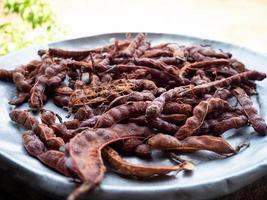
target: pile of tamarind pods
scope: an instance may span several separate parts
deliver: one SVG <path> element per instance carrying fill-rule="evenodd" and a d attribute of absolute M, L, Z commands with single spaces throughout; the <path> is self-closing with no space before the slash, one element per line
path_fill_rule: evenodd
<path fill-rule="evenodd" d="M 250 97 L 257 94 L 255 81 L 260 81 L 266 78 L 265 73 L 247 69 L 244 64 L 237 60 L 229 53 L 219 50 L 215 50 L 208 46 L 181 46 L 171 43 L 163 43 L 152 46 L 144 33 L 140 33 L 133 37 L 127 35 L 126 39 L 120 40 L 116 39 L 109 45 L 93 49 L 74 51 L 55 48 L 38 51 L 40 58 L 10 70 L 0 69 L 0 80 L 12 82 L 16 88 L 16 97 L 8 102 L 16 107 L 10 113 L 11 120 L 26 129 L 22 136 L 24 147 L 30 155 L 35 157 L 43 163 L 66 176 L 81 180 L 82 184 L 67 199 L 75 199 L 82 194 L 95 188 L 100 184 L 106 169 L 103 161 L 104 157 L 118 173 L 131 177 L 148 178 L 165 175 L 173 171 L 193 170 L 193 164 L 184 160 L 173 166 L 157 166 L 129 163 L 120 156 L 119 152 L 127 152 L 140 157 L 150 157 L 152 149 L 156 149 L 179 153 L 206 150 L 225 156 L 237 154 L 238 149 L 231 146 L 221 135 L 229 129 L 236 129 L 246 126 L 252 126 L 257 133 L 264 136 L 267 131 L 267 125 L 254 106 Z M 71 113 L 71 118 L 64 122 L 59 115 L 51 110 L 46 110 L 44 106 L 49 99 L 53 100 L 54 104 Z M 26 102 L 32 109 L 23 111 L 17 107 Z M 39 112 L 39 119 L 33 116 L 32 111 Z M 228 99 L 234 99 L 236 103 L 232 104 Z"/>

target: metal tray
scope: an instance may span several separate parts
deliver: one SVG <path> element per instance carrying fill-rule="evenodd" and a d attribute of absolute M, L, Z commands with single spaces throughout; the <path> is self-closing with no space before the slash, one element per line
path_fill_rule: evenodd
<path fill-rule="evenodd" d="M 86 199 L 105 199 L 114 200 L 120 199 L 135 200 L 148 199 L 159 200 L 163 198 L 166 200 L 177 199 L 209 199 L 222 196 L 233 192 L 251 183 L 267 174 L 267 137 L 259 136 L 253 132 L 252 127 L 242 128 L 243 129 L 229 131 L 223 135 L 234 146 L 249 138 L 251 144 L 249 148 L 232 157 L 225 158 L 206 152 L 200 152 L 190 155 L 183 156 L 193 161 L 196 165 L 194 172 L 190 174 L 182 173 L 176 175 L 158 179 L 146 180 L 135 180 L 119 176 L 115 173 L 109 170 L 101 184 L 97 189 L 86 196 Z M 1 185 L 14 192 L 19 191 L 19 194 L 27 194 L 35 199 L 63 199 L 77 186 L 71 180 L 55 172 L 27 154 L 22 145 L 21 138 L 22 130 L 20 129 L 10 121 L 8 114 L 12 107 L 7 103 L 15 94 L 15 89 L 12 84 L 0 82 L 0 106 L 1 110 L 0 115 L 1 120 L 0 127 L 0 173 Z M 174 42 L 182 45 L 201 44 L 210 45 L 215 48 L 230 52 L 237 58 L 244 62 L 248 68 L 266 72 L 267 57 L 260 54 L 244 48 L 230 44 L 179 35 L 168 34 L 148 33 L 148 39 L 154 44 L 165 42 Z M 0 58 L 0 66 L 10 69 L 36 58 L 38 49 L 53 47 L 58 47 L 70 49 L 84 49 L 104 45 L 109 43 L 111 38 L 124 38 L 125 33 L 112 33 L 63 41 L 29 48 Z M 254 96 L 253 99 L 262 116 L 267 120 L 266 110 L 267 108 L 267 94 L 266 90 L 267 86 L 267 80 L 258 83 L 258 96 Z M 157 164 L 172 164 L 161 152 L 155 152 L 153 162 Z M 62 116 L 67 115 L 61 109 L 56 107 L 49 101 L 45 108 L 53 109 L 60 113 Z M 133 162 L 151 163 L 150 161 L 140 160 L 133 158 L 127 158 Z"/>

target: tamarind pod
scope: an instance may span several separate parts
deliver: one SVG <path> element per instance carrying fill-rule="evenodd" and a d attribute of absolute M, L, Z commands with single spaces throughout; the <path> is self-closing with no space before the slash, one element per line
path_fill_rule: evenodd
<path fill-rule="evenodd" d="M 129 139 L 122 141 L 122 144 L 121 149 L 124 151 L 129 152 L 133 152 L 136 148 L 137 146 L 142 144 L 143 143 L 142 140 L 141 140 L 137 138 L 132 138 L 130 139 Z"/>
<path fill-rule="evenodd" d="M 218 154 L 224 155 L 235 154 L 236 150 L 224 139 L 223 138 L 204 135 L 202 136 L 192 136 L 188 137 L 183 140 L 179 140 L 175 137 L 168 135 L 162 134 L 158 134 L 154 136 L 150 138 L 149 137 L 148 143 L 152 148 L 164 150 L 176 150 L 184 152 L 194 152 L 200 150 L 206 150 L 214 152 Z"/>
<path fill-rule="evenodd" d="M 179 75 L 183 77 L 187 75 L 188 71 L 190 71 L 192 69 L 201 68 L 205 68 L 205 69 L 210 67 L 213 66 L 229 65 L 229 61 L 225 59 L 216 59 L 214 60 L 202 61 L 191 63 L 185 64 L 181 69 L 179 72 Z"/>
<path fill-rule="evenodd" d="M 62 152 L 55 150 L 49 150 L 45 152 L 38 155 L 38 158 L 41 162 L 57 171 L 65 175 L 66 176 L 72 176 L 72 174 L 68 168 L 66 166 L 66 161 L 65 154 Z"/>
<path fill-rule="evenodd" d="M 179 57 L 161 57 L 158 59 L 157 60 L 166 64 L 169 65 L 179 66 L 180 68 L 180 65 L 184 62 L 183 60 L 178 58 Z"/>
<path fill-rule="evenodd" d="M 70 96 L 64 95 L 55 95 L 53 98 L 53 100 L 54 104 L 60 107 L 64 107 L 68 106 L 70 100 Z"/>
<path fill-rule="evenodd" d="M 166 133 L 174 134 L 174 133 L 178 131 L 179 127 L 174 124 L 168 122 L 158 117 L 154 118 L 155 117 L 146 117 L 146 120 L 149 126 L 153 128 L 155 128 Z"/>
<path fill-rule="evenodd" d="M 40 118 L 42 122 L 43 123 L 49 126 L 50 126 L 56 123 L 56 115 L 53 111 L 45 110 L 41 112 Z"/>
<path fill-rule="evenodd" d="M 135 60 L 133 58 L 121 57 L 119 58 L 112 58 L 111 63 L 111 64 L 115 65 L 120 64 L 125 64 L 133 62 Z"/>
<path fill-rule="evenodd" d="M 71 58 L 78 59 L 84 58 L 88 56 L 92 51 L 93 53 L 93 50 L 74 51 L 59 49 L 61 48 L 49 48 L 48 51 L 49 55 L 53 57 Z"/>
<path fill-rule="evenodd" d="M 146 35 L 143 33 L 139 33 L 130 43 L 128 47 L 120 52 L 120 55 L 123 56 L 128 57 L 132 57 L 136 50 L 141 44 L 145 39 Z"/>
<path fill-rule="evenodd" d="M 211 81 L 204 78 L 199 75 L 196 75 L 192 77 L 191 82 L 192 83 L 196 84 L 194 85 L 199 85 L 208 83 Z"/>
<path fill-rule="evenodd" d="M 215 81 L 209 83 L 196 86 L 187 90 L 183 91 L 179 93 L 179 96 L 184 96 L 192 94 L 197 95 L 202 95 L 216 89 L 216 88 L 223 87 L 227 87 L 233 85 L 237 85 L 243 81 L 246 80 L 258 80 L 258 81 L 262 80 L 266 78 L 266 74 L 264 73 L 253 70 L 249 70 L 229 77 L 227 78 Z"/>
<path fill-rule="evenodd" d="M 29 93 L 23 93 L 19 92 L 16 97 L 16 98 L 13 99 L 9 101 L 9 104 L 13 105 L 17 105 L 18 106 L 22 104 L 28 100 L 30 96 Z"/>
<path fill-rule="evenodd" d="M 78 120 L 82 121 L 86 119 L 89 119 L 94 116 L 94 112 L 92 108 L 88 105 L 83 105 L 85 106 L 80 107 L 77 111 L 74 116 L 74 119 L 78 119 Z"/>
<path fill-rule="evenodd" d="M 228 89 L 222 88 L 220 88 L 216 90 L 213 95 L 214 98 L 219 98 L 225 100 L 229 99 L 230 98 L 232 94 L 231 93 Z"/>
<path fill-rule="evenodd" d="M 74 92 L 72 88 L 65 86 L 63 87 L 58 87 L 54 89 L 56 90 L 54 90 L 56 95 L 64 95 L 69 96 Z"/>
<path fill-rule="evenodd" d="M 39 109 L 43 107 L 44 95 L 45 90 L 47 85 L 47 77 L 43 75 L 42 75 L 38 77 L 33 87 L 31 88 L 30 93 L 31 94 L 30 96 L 29 103 L 32 108 L 35 108 L 39 110 Z"/>
<path fill-rule="evenodd" d="M 215 110 L 217 111 L 220 110 L 233 111 L 233 109 L 229 104 L 228 102 L 223 100 L 219 98 L 210 98 L 210 99 L 203 101 L 202 101 L 194 108 L 193 112 L 193 116 L 188 118 L 183 126 L 181 126 L 174 136 L 178 138 L 179 139 L 184 139 L 187 137 L 191 136 L 196 130 L 200 128 L 207 114 Z"/>
<path fill-rule="evenodd" d="M 37 119 L 29 112 L 25 110 L 13 109 L 9 114 L 10 117 L 12 121 L 13 121 L 20 125 L 24 128 L 28 130 L 30 130 L 39 123 Z"/>
<path fill-rule="evenodd" d="M 184 90 L 186 90 L 186 87 L 188 86 L 181 86 L 169 90 L 163 93 L 158 97 L 153 100 L 151 104 L 147 107 L 146 114 L 146 118 L 149 117 L 158 117 L 162 111 L 164 106 L 166 102 L 170 101 L 176 96 Z"/>
<path fill-rule="evenodd" d="M 49 127 L 45 124 L 40 124 L 36 125 L 33 129 L 33 132 L 40 138 L 42 142 L 46 143 L 47 140 L 53 137 L 55 137 L 55 135 L 53 129 Z"/>
<path fill-rule="evenodd" d="M 135 63 L 138 65 L 150 67 L 166 72 L 167 74 L 176 80 L 179 84 L 184 85 L 188 83 L 187 79 L 182 78 L 176 75 L 180 74 L 179 73 L 177 68 L 176 70 L 176 67 L 170 65 L 166 65 L 166 64 L 157 60 L 152 59 L 148 58 L 138 58 L 140 59 L 135 59 Z"/>
<path fill-rule="evenodd" d="M 141 115 L 141 116 L 130 118 L 128 120 L 129 123 L 134 123 L 142 126 L 146 126 L 147 124 L 147 123 L 146 119 L 144 115 Z"/>
<path fill-rule="evenodd" d="M 137 146 L 134 151 L 137 156 L 144 157 L 150 157 L 152 152 L 151 151 L 151 147 L 147 144 L 141 144 Z"/>
<path fill-rule="evenodd" d="M 246 70 L 245 65 L 236 59 L 230 59 L 230 64 L 233 69 L 240 73 L 243 72 L 247 71 Z"/>
<path fill-rule="evenodd" d="M 106 170 L 101 157 L 101 150 L 106 146 L 117 141 L 137 137 L 147 137 L 147 127 L 142 128 L 137 126 L 133 124 L 128 124 L 126 125 L 116 125 L 111 129 L 105 129 L 101 128 L 93 130 L 88 129 L 78 134 L 70 140 L 68 148 L 69 152 L 70 160 L 72 168 L 71 170 L 83 181 L 83 184 L 72 193 L 67 199 L 74 199 L 86 192 L 95 188 L 101 181 Z"/>
<path fill-rule="evenodd" d="M 131 117 L 140 115 L 144 114 L 149 102 L 141 101 L 137 101 L 139 102 L 130 102 L 126 104 L 120 105 L 116 107 L 112 108 L 105 113 L 100 116 L 96 123 L 95 128 L 105 127 L 109 127 L 118 122 L 124 119 L 130 118 Z"/>
<path fill-rule="evenodd" d="M 230 129 L 234 128 L 237 129 L 242 127 L 246 125 L 248 121 L 246 116 L 242 115 L 238 115 L 240 116 L 233 116 L 228 118 L 222 119 L 215 119 L 209 120 L 203 123 L 202 127 L 200 128 L 199 133 L 203 134 L 204 133 L 210 133 L 214 134 L 219 135 Z"/>
<path fill-rule="evenodd" d="M 14 70 L 12 70 L 0 69 L 0 80 L 12 82 L 13 80 L 13 76 Z"/>
<path fill-rule="evenodd" d="M 162 113 L 163 112 L 165 114 L 172 114 L 177 113 L 181 114 L 190 115 L 192 111 L 192 106 L 189 104 L 183 104 L 175 102 L 168 102 L 164 105 Z"/>
<path fill-rule="evenodd" d="M 63 72 L 59 72 L 57 75 L 52 77 L 48 79 L 47 84 L 48 86 L 52 87 L 56 87 L 60 85 L 64 80 L 66 76 L 66 71 L 61 71 Z"/>
<path fill-rule="evenodd" d="M 126 75 L 126 79 L 145 79 L 148 75 L 149 74 L 147 70 L 143 69 L 138 69 L 130 73 L 127 73 Z"/>
<path fill-rule="evenodd" d="M 45 147 L 42 141 L 31 131 L 25 131 L 22 136 L 23 144 L 28 153 L 32 156 L 36 157 L 44 152 L 45 148 Z"/>
<path fill-rule="evenodd" d="M 162 57 L 172 57 L 173 55 L 173 54 L 170 50 L 166 49 L 153 49 L 145 51 L 143 57 L 149 58 Z"/>
<path fill-rule="evenodd" d="M 152 166 L 137 164 L 133 164 L 126 161 L 113 149 L 110 147 L 105 147 L 103 150 L 104 157 L 108 160 L 111 165 L 115 168 L 118 173 L 129 176 L 143 178 L 148 178 L 156 176 L 165 175 L 173 171 L 179 171 L 188 169 L 190 164 L 190 170 L 191 168 L 191 164 L 187 163 L 183 163 L 179 165 L 173 166 Z"/>
<path fill-rule="evenodd" d="M 61 146 L 65 145 L 65 143 L 63 139 L 59 137 L 52 137 L 46 140 L 46 145 L 49 150 L 55 150 L 59 151 L 60 147 L 63 147 Z"/>
<path fill-rule="evenodd" d="M 148 42 L 144 42 L 146 41 L 142 42 L 138 48 L 136 50 L 134 54 L 135 55 L 133 56 L 138 58 L 142 56 L 146 50 L 150 48 L 150 43 Z"/>
<path fill-rule="evenodd" d="M 184 56 L 188 59 L 186 60 L 193 61 L 200 61 L 212 59 L 217 58 L 229 59 L 231 56 L 231 54 L 222 52 L 223 51 L 215 51 L 215 50 L 211 48 L 206 46 L 207 47 L 201 46 L 190 46 L 192 47 L 188 47 L 184 48 Z"/>
<path fill-rule="evenodd" d="M 120 96 L 113 100 L 109 105 L 109 109 L 116 106 L 127 103 L 127 102 L 132 101 L 152 101 L 155 97 L 152 93 L 148 92 L 133 92 L 131 93 L 126 95 Z"/>
<path fill-rule="evenodd" d="M 209 69 L 205 70 L 208 72 L 215 75 L 219 75 L 228 76 L 226 77 L 232 76 L 238 74 L 238 72 L 234 69 L 232 67 L 226 66 L 220 66 L 218 67 L 213 67 Z"/>
<path fill-rule="evenodd" d="M 259 115 L 258 114 L 256 108 L 254 108 L 252 100 L 250 98 L 242 88 L 238 87 L 232 90 L 233 95 L 237 98 L 237 99 L 239 103 L 242 107 L 244 112 L 248 119 L 255 131 L 261 134 L 263 134 L 265 135 L 267 131 L 267 126 L 265 120 Z"/>
<path fill-rule="evenodd" d="M 24 75 L 20 72 L 14 71 L 13 74 L 13 81 L 16 86 L 17 90 L 21 92 L 28 92 L 30 91 L 32 87 L 30 83 L 31 83 L 31 80 L 27 80 Z"/>
<path fill-rule="evenodd" d="M 93 72 L 93 67 L 91 62 L 80 61 L 74 60 L 70 60 L 65 63 L 65 64 L 69 71 L 70 70 L 82 69 L 87 72 Z M 72 74 L 67 74 L 71 77 L 75 78 L 75 75 L 78 75 L 72 72 Z"/>
<path fill-rule="evenodd" d="M 67 142 L 74 136 L 72 132 L 68 130 L 66 126 L 64 125 L 66 124 L 62 124 L 56 123 L 52 125 L 51 126 L 52 130 L 53 129 L 55 135 L 59 137 L 63 138 L 64 141 Z"/>
<path fill-rule="evenodd" d="M 66 129 L 76 129 L 80 127 L 80 121 L 77 119 L 71 119 L 73 120 L 66 121 L 65 120 L 63 124 L 68 128 Z"/>
<path fill-rule="evenodd" d="M 160 118 L 165 121 L 170 123 L 174 123 L 175 124 L 183 122 L 187 119 L 187 115 L 183 114 L 173 114 L 163 115 L 164 114 L 160 115 Z"/>

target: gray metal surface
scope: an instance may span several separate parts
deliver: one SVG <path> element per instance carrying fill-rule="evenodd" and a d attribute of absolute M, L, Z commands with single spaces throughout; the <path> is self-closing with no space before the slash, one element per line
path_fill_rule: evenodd
<path fill-rule="evenodd" d="M 155 200 L 190 199 L 209 199 L 222 196 L 233 192 L 251 183 L 267 174 L 267 137 L 261 137 L 254 133 L 252 128 L 248 127 L 237 130 L 229 131 L 223 135 L 231 144 L 235 146 L 243 142 L 249 137 L 251 144 L 249 148 L 230 158 L 225 158 L 206 152 L 200 152 L 190 155 L 185 155 L 184 158 L 188 158 L 194 162 L 196 166 L 194 172 L 190 174 L 182 173 L 172 176 L 150 180 L 135 180 L 119 176 L 111 171 L 107 172 L 104 179 L 98 189 L 86 196 L 86 199 L 96 199 L 100 200 L 105 199 L 113 200 L 122 199 L 132 200 L 151 199 Z M 28 155 L 22 146 L 21 141 L 22 130 L 20 129 L 10 121 L 8 114 L 12 107 L 7 103 L 15 94 L 15 89 L 11 84 L 0 82 L 0 117 L 1 121 L 0 126 L 0 179 L 1 185 L 12 180 L 26 188 L 19 192 L 35 194 L 36 199 L 40 198 L 63 199 L 75 188 L 75 184 L 69 179 L 55 172 Z M 266 72 L 267 62 L 267 57 L 244 48 L 225 43 L 178 35 L 148 33 L 148 39 L 154 44 L 165 42 L 174 42 L 182 45 L 201 44 L 210 45 L 215 48 L 230 52 L 237 58 L 246 64 L 248 68 Z M 0 58 L 0 67 L 5 68 L 14 68 L 20 64 L 26 63 L 32 59 L 38 58 L 37 54 L 37 50 L 42 48 L 57 47 L 72 49 L 85 49 L 108 44 L 111 38 L 124 38 L 125 33 L 114 33 L 70 40 L 29 48 Z M 259 109 L 262 116 L 267 120 L 266 110 L 267 108 L 267 80 L 258 83 L 258 89 L 259 96 L 253 97 L 255 104 Z M 156 164 L 172 164 L 163 154 L 156 152 L 154 156 Z M 49 102 L 44 107 L 58 111 L 63 117 L 66 113 Z M 144 161 L 133 158 L 127 158 L 132 161 L 137 162 L 150 163 L 150 161 Z M 14 191 L 21 189 L 14 187 Z"/>

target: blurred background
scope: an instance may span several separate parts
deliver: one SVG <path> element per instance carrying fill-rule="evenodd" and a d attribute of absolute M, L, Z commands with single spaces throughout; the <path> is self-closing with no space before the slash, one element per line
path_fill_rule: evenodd
<path fill-rule="evenodd" d="M 0 55 L 4 55 L 10 52 L 32 45 L 70 38 L 93 35 L 102 33 L 115 32 L 158 32 L 184 34 L 194 36 L 224 41 L 248 47 L 257 51 L 267 54 L 267 0 L 158 0 L 114 0 L 110 1 L 98 0 L 0 0 Z"/>

